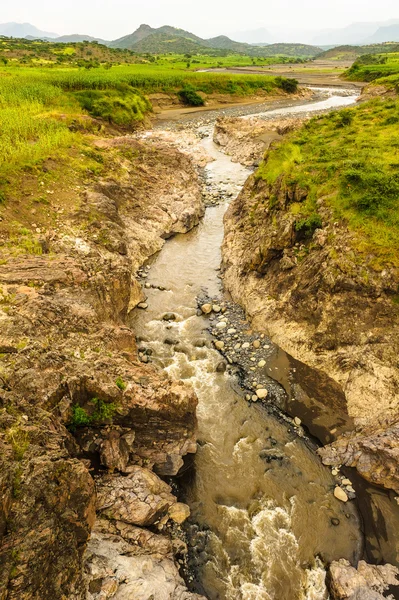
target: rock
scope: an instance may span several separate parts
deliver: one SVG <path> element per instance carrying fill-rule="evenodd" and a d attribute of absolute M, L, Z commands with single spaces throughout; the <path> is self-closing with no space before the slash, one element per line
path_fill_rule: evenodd
<path fill-rule="evenodd" d="M 236 329 L 232 328 L 229 328 L 227 331 L 227 333 L 230 335 L 234 335 L 232 334 L 236 333 Z"/>
<path fill-rule="evenodd" d="M 137 307 L 144 310 L 148 308 L 148 304 L 144 302 L 142 302 L 138 304 Z"/>
<path fill-rule="evenodd" d="M 216 313 L 220 313 L 221 311 L 221 307 L 219 305 L 215 304 L 212 306 L 212 310 Z"/>
<path fill-rule="evenodd" d="M 226 361 L 219 361 L 216 367 L 216 372 L 220 373 L 224 373 L 226 370 L 227 366 L 225 362 Z"/>
<path fill-rule="evenodd" d="M 203 314 L 210 314 L 212 311 L 212 305 L 208 303 L 207 304 L 203 304 L 201 307 L 201 310 Z"/>
<path fill-rule="evenodd" d="M 263 388 L 256 390 L 256 394 L 259 399 L 265 399 L 268 395 L 268 390 Z"/>
<path fill-rule="evenodd" d="M 206 600 L 201 596 L 189 592 L 179 574 L 176 566 L 171 558 L 161 556 L 157 554 L 144 556 L 136 555 L 136 547 L 118 537 L 95 531 L 91 539 L 85 557 L 85 573 L 88 590 L 87 600 L 106 600 L 110 598 L 118 600 Z"/>
<path fill-rule="evenodd" d="M 333 600 L 382 600 L 386 597 L 384 592 L 391 586 L 399 586 L 399 581 L 398 577 L 399 573 L 397 568 L 390 565 L 369 565 L 363 561 L 359 562 L 357 569 L 351 566 L 348 560 L 342 559 L 341 560 L 332 562 L 329 569 L 329 586 Z"/>
<path fill-rule="evenodd" d="M 258 397 L 257 395 L 253 395 L 251 399 L 252 399 L 253 402 L 257 402 L 259 398 Z"/>
<path fill-rule="evenodd" d="M 300 426 L 302 422 L 300 418 L 296 417 L 294 419 L 294 423 L 296 426 Z"/>
<path fill-rule="evenodd" d="M 331 472 L 333 476 L 337 476 L 339 472 L 338 469 L 334 468 Z"/>
<path fill-rule="evenodd" d="M 351 480 L 350 480 L 346 478 L 341 481 L 341 482 L 342 485 L 347 486 L 351 486 L 352 484 Z"/>
<path fill-rule="evenodd" d="M 242 344 L 242 348 L 244 349 L 248 349 L 250 346 L 251 345 L 247 342 L 246 342 Z"/>
<path fill-rule="evenodd" d="M 227 327 L 227 323 L 224 321 L 220 321 L 220 322 L 216 324 L 216 328 L 219 329 L 225 329 Z"/>
<path fill-rule="evenodd" d="M 336 486 L 334 490 L 334 497 L 343 502 L 347 502 L 348 501 L 348 497 L 346 493 L 341 487 L 337 486 Z"/>
<path fill-rule="evenodd" d="M 264 360 L 262 360 L 258 362 L 258 366 L 259 368 L 263 368 L 266 364 L 266 361 Z"/>
<path fill-rule="evenodd" d="M 169 312 L 167 313 L 165 313 L 162 318 L 165 321 L 175 321 L 177 317 L 175 313 Z"/>
<path fill-rule="evenodd" d="M 341 525 L 340 524 L 340 520 L 337 518 L 331 518 L 331 521 L 332 525 L 337 526 Z"/>
<path fill-rule="evenodd" d="M 225 347 L 225 343 L 222 341 L 216 341 L 214 344 L 216 349 L 221 350 L 223 350 Z"/>
<path fill-rule="evenodd" d="M 318 450 L 324 464 L 328 465 L 340 463 L 347 466 L 356 468 L 360 475 L 370 482 L 399 492 L 399 462 L 398 458 L 399 440 L 399 421 L 387 427 L 369 426 L 360 433 L 344 434 L 331 444 Z"/>
<path fill-rule="evenodd" d="M 255 340 L 253 343 L 253 347 L 256 349 L 259 349 L 261 345 L 261 342 L 259 340 Z"/>
<path fill-rule="evenodd" d="M 174 522 L 178 524 L 182 524 L 190 515 L 190 508 L 186 504 L 180 503 L 175 503 L 169 508 L 168 515 Z"/>
<path fill-rule="evenodd" d="M 101 515 L 111 519 L 141 526 L 155 525 L 163 516 L 167 515 L 170 508 L 176 503 L 176 499 L 171 493 L 171 488 L 151 471 L 135 465 L 128 476 L 124 477 L 112 475 L 107 475 L 97 480 L 97 510 Z"/>

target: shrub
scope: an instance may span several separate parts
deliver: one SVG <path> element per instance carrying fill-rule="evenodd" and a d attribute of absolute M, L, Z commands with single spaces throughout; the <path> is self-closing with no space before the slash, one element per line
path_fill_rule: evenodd
<path fill-rule="evenodd" d="M 86 90 L 74 93 L 83 109 L 93 116 L 101 118 L 111 123 L 122 126 L 130 126 L 142 120 L 145 113 L 149 111 L 151 106 L 148 100 L 142 96 L 142 94 L 127 84 L 120 84 L 115 89 L 97 90 Z"/>
<path fill-rule="evenodd" d="M 337 122 L 337 127 L 342 127 L 351 125 L 353 121 L 353 113 L 349 110 L 345 109 L 338 112 L 336 120 Z"/>
<path fill-rule="evenodd" d="M 180 100 L 185 104 L 191 106 L 203 106 L 205 103 L 203 98 L 198 94 L 193 86 L 187 85 L 177 93 Z"/>
<path fill-rule="evenodd" d="M 277 77 L 276 80 L 276 85 L 284 91 L 288 93 L 295 93 L 298 89 L 298 80 L 291 78 Z"/>

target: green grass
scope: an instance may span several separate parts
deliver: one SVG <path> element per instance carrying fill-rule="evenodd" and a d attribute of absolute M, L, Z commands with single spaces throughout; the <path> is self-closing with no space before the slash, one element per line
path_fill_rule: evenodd
<path fill-rule="evenodd" d="M 190 85 L 196 90 L 209 94 L 214 92 L 236 94 L 250 94 L 260 89 L 270 92 L 282 86 L 274 77 L 266 75 L 244 74 L 234 74 L 199 72 L 156 65 L 143 64 L 141 65 L 121 65 L 108 70 L 103 68 L 95 69 L 62 68 L 52 69 L 40 67 L 34 69 L 25 67 L 0 69 L 0 91 L 3 84 L 4 79 L 14 79 L 18 86 L 44 83 L 67 92 L 94 89 L 112 89 L 119 85 L 126 84 L 146 94 L 162 92 L 167 93 L 175 93 L 186 85 Z"/>
<path fill-rule="evenodd" d="M 370 54 L 359 57 L 351 67 L 345 74 L 347 79 L 355 81 L 365 81 L 370 82 L 385 77 L 397 74 L 399 76 L 399 52 L 391 52 L 393 53 L 388 53 L 373 55 Z"/>
<path fill-rule="evenodd" d="M 399 266 L 399 100 L 374 100 L 356 107 L 314 118 L 268 153 L 265 160 L 258 169 L 256 176 L 273 185 L 277 183 L 302 190 L 305 200 L 291 204 L 290 211 L 297 216 L 296 229 L 310 232 L 320 225 L 317 200 L 323 198 L 333 208 L 335 218 L 345 220 L 353 231 L 357 232 L 356 247 L 358 251 L 370 252 L 379 257 L 376 264 L 386 261 Z M 275 206 L 273 196 L 269 206 Z"/>
<path fill-rule="evenodd" d="M 238 95 L 249 95 L 262 91 L 267 94 L 277 90 L 295 91 L 295 85 L 283 78 L 259 75 L 231 75 L 220 73 L 202 73 L 151 64 L 137 64 L 93 69 L 66 67 L 4 67 L 0 69 L 0 182 L 17 168 L 30 166 L 59 151 L 81 143 L 81 136 L 70 129 L 71 120 L 84 112 L 113 124 L 131 128 L 137 125 L 152 108 L 145 95 L 157 92 L 177 94 L 183 90 L 191 90 L 191 100 L 187 103 L 199 102 L 198 91 L 206 94 L 219 93 Z"/>

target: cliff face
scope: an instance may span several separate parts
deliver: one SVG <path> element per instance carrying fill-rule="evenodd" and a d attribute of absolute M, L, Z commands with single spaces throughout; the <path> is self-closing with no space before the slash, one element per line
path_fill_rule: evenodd
<path fill-rule="evenodd" d="M 195 169 L 188 159 L 175 150 L 147 146 L 132 139 L 101 141 L 102 147 L 112 152 L 115 169 L 79 192 L 79 206 L 63 209 L 53 228 L 36 236 L 33 242 L 42 251 L 31 255 L 3 243 L 0 249 L 1 330 L 0 413 L 0 599 L 84 599 L 89 585 L 91 599 L 104 598 L 110 585 L 115 593 L 121 583 L 115 575 L 120 555 L 133 543 L 136 555 L 152 555 L 153 567 L 161 577 L 163 571 L 156 560 L 169 564 L 169 588 L 185 590 L 173 562 L 173 550 L 167 537 L 161 535 L 159 544 L 150 545 L 157 536 L 136 527 L 150 525 L 161 530 L 170 519 L 180 523 L 188 514 L 157 475 L 175 475 L 183 463 L 183 456 L 196 451 L 196 396 L 190 388 L 169 378 L 151 365 L 143 365 L 138 358 L 134 333 L 124 323 L 129 310 L 143 298 L 135 273 L 144 260 L 162 247 L 165 239 L 176 232 L 185 232 L 197 224 L 204 211 Z M 93 542 L 115 541 L 108 565 L 102 555 L 102 571 L 92 566 L 96 549 L 92 546 L 83 572 L 83 555 L 98 512 L 106 509 L 109 532 L 99 527 Z M 129 510 L 120 511 L 121 496 Z M 56 189 L 51 202 L 57 207 Z"/>
<path fill-rule="evenodd" d="M 357 437 L 337 443 L 328 453 L 328 464 L 349 464 L 356 467 L 370 481 L 398 490 L 399 461 L 396 441 L 399 427 L 399 368 L 397 360 L 399 348 L 399 310 L 396 300 L 399 281 L 398 269 L 388 265 L 376 270 L 372 256 L 361 256 L 353 249 L 354 233 L 349 230 L 344 221 L 337 222 L 327 198 L 320 197 L 317 202 L 318 227 L 310 232 L 297 227 L 298 211 L 291 208 L 301 206 L 306 197 L 306 191 L 297 184 L 287 185 L 280 178 L 272 185 L 252 175 L 239 197 L 231 205 L 225 216 L 225 235 L 223 244 L 224 282 L 234 300 L 244 307 L 256 329 L 266 331 L 279 346 L 299 360 L 324 371 L 340 384 L 346 395 L 348 414 L 355 418 L 360 431 L 365 428 L 366 441 Z M 391 435 L 380 435 L 390 426 Z"/>

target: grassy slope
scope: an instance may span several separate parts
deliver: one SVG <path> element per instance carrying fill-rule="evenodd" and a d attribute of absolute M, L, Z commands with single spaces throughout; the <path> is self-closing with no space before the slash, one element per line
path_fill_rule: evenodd
<path fill-rule="evenodd" d="M 366 55 L 359 58 L 346 73 L 346 78 L 353 81 L 365 81 L 370 82 L 380 78 L 395 75 L 399 75 L 399 52 L 395 52 L 373 55 Z"/>
<path fill-rule="evenodd" d="M 317 200 L 323 196 L 334 210 L 337 219 L 345 219 L 352 230 L 356 232 L 356 249 L 360 252 L 371 253 L 376 256 L 375 265 L 380 267 L 388 262 L 399 266 L 399 100 L 382 101 L 378 99 L 359 106 L 312 119 L 300 130 L 294 133 L 269 153 L 256 175 L 273 185 L 280 177 L 287 186 L 296 185 L 308 192 L 304 202 L 291 205 L 290 209 L 298 216 L 297 227 L 311 230 L 321 225 L 317 210 Z"/>

